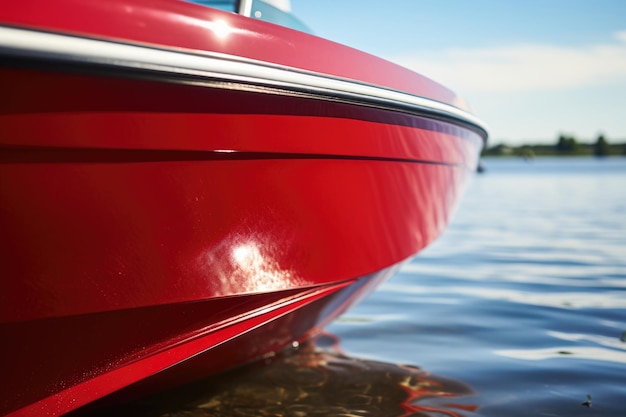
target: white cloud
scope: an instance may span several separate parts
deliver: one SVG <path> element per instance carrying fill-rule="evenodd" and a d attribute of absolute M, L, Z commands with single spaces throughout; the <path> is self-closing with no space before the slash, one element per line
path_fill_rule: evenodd
<path fill-rule="evenodd" d="M 622 42 L 626 43 L 626 30 L 619 30 L 621 31 L 617 31 L 614 35 L 615 38 L 621 42 Z"/>
<path fill-rule="evenodd" d="M 462 49 L 449 49 L 432 53 L 395 57 L 394 61 L 430 77 L 463 93 L 472 92 L 508 92 L 552 90 L 599 85 L 605 85 L 615 82 L 626 82 L 626 30 L 620 30 L 613 35 L 616 40 L 598 44 L 575 47 L 544 44 L 520 44 L 503 47 L 493 47 Z"/>

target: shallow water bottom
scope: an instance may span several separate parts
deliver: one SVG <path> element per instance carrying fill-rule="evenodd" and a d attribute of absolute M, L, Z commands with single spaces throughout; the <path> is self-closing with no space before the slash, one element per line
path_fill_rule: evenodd
<path fill-rule="evenodd" d="M 204 416 L 237 417 L 251 416 L 270 417 L 339 416 L 417 416 L 437 414 L 452 416 L 463 415 L 459 412 L 475 411 L 478 406 L 467 400 L 472 396 L 472 390 L 462 382 L 431 374 L 417 367 L 349 357 L 342 353 L 334 336 L 325 334 L 296 348 L 291 348 L 261 361 L 150 397 L 90 414 L 94 416 L 114 415 L 119 416 L 160 417 Z"/>
<path fill-rule="evenodd" d="M 425 368 L 347 356 L 341 349 L 338 338 L 331 334 L 325 334 L 296 348 L 290 348 L 272 357 L 159 394 L 115 407 L 79 415 L 94 417 L 113 416 L 154 417 L 237 417 L 374 416 L 378 417 L 441 416 L 455 417 L 468 416 L 622 416 L 624 409 L 624 390 L 622 369 L 593 369 L 594 373 L 603 372 L 607 377 L 603 382 L 585 380 L 587 371 L 576 369 L 568 370 L 559 365 L 532 367 L 486 365 L 483 373 L 472 364 L 456 372 L 466 375 L 466 381 L 429 372 Z M 575 351 L 551 351 L 549 355 L 560 356 L 578 355 Z M 594 396 L 584 393 L 586 388 L 594 389 Z"/>

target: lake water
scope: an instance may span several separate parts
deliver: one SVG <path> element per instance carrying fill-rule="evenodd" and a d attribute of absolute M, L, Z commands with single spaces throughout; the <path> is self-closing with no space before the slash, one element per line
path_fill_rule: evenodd
<path fill-rule="evenodd" d="M 474 392 L 454 401 L 477 406 L 472 413 L 444 406 L 450 398 L 438 398 L 424 402 L 463 415 L 496 416 L 626 416 L 626 339 L 626 283 L 626 159 L 537 159 L 533 161 L 494 159 L 486 160 L 487 172 L 473 181 L 447 232 L 363 303 L 327 329 L 340 338 L 343 350 L 353 356 L 417 365 L 429 372 L 464 382 Z M 587 395 L 591 395 L 591 407 L 585 407 Z"/>
<path fill-rule="evenodd" d="M 258 364 L 221 376 L 200 386 L 197 399 L 188 400 L 189 408 L 155 413 L 164 416 L 452 416 L 626 416 L 626 159 L 538 159 L 527 162 L 515 159 L 487 159 L 487 173 L 475 177 L 447 232 L 356 308 L 352 309 L 328 327 L 328 333 L 317 340 L 317 351 L 308 345 L 291 354 L 277 357 L 269 366 Z"/>

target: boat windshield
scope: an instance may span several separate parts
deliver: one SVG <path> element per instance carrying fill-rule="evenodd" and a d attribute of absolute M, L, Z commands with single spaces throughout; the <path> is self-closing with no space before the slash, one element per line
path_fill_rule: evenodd
<path fill-rule="evenodd" d="M 238 2 L 235 0 L 190 0 L 191 2 L 199 4 L 210 7 L 216 8 L 227 11 L 232 12 L 236 12 L 236 7 Z"/>
<path fill-rule="evenodd" d="M 236 12 L 246 16 L 266 21 L 308 33 L 313 33 L 303 22 L 291 14 L 290 9 L 290 0 L 190 0 L 192 2 L 219 9 L 232 12 Z"/>

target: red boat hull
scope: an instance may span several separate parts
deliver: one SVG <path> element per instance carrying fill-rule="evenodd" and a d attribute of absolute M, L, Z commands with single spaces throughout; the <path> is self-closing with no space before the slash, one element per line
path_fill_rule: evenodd
<path fill-rule="evenodd" d="M 0 259 L 4 276 L 0 283 L 0 337 L 4 341 L 0 364 L 7 387 L 0 403 L 0 413 L 12 415 L 60 415 L 135 383 L 132 394 L 183 382 L 244 363 L 313 335 L 392 272 L 394 267 L 422 249 L 443 231 L 466 182 L 474 170 L 483 140 L 479 129 L 442 118 L 306 94 L 228 85 L 159 71 L 70 64 L 62 60 L 11 52 L 1 61 L 0 144 Z M 224 16 L 252 29 L 248 33 L 293 38 L 327 54 L 348 53 L 381 67 L 366 77 L 328 64 L 326 73 L 375 83 L 387 67 L 406 78 L 408 73 L 390 64 L 322 40 L 268 24 L 179 2 L 110 1 L 104 11 L 97 2 L 55 2 L 55 13 L 47 14 L 48 2 L 40 2 L 26 14 L 19 1 L 0 12 L 0 21 L 12 27 L 30 27 L 143 43 L 160 41 L 156 30 L 133 32 L 127 26 L 98 20 L 96 27 L 82 26 L 100 14 L 118 13 L 121 6 L 135 5 L 149 21 L 158 9 L 162 25 L 171 27 L 176 48 L 190 48 L 198 39 L 199 26 L 180 24 L 180 16 L 207 19 Z M 414 74 L 412 89 L 452 104 L 456 99 L 448 91 Z M 253 53 L 234 40 L 230 52 L 258 60 L 277 53 L 276 41 Z M 317 69 L 319 61 L 283 53 L 278 58 L 303 70 Z M 74 10 L 71 19 L 59 10 Z"/>

